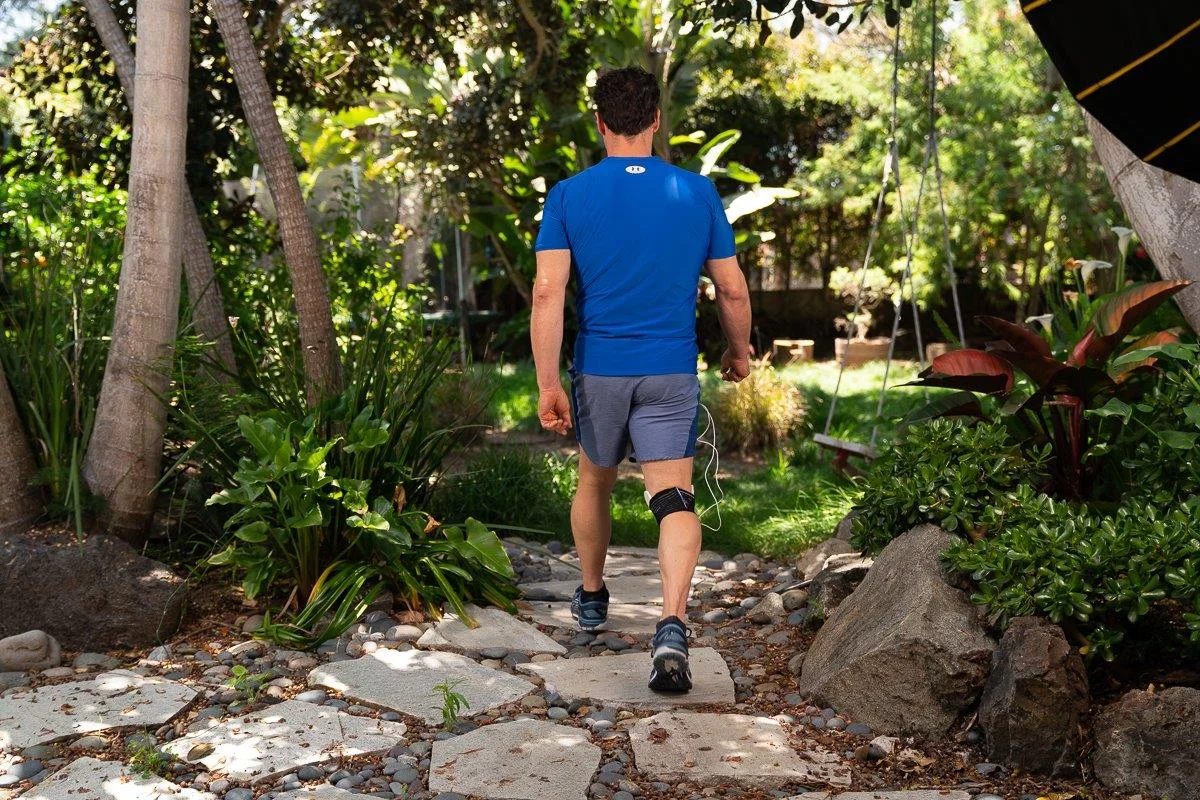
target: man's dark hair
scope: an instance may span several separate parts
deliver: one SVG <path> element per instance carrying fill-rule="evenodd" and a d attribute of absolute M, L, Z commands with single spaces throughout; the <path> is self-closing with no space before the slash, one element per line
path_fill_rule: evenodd
<path fill-rule="evenodd" d="M 633 136 L 646 130 L 653 122 L 660 103 L 660 91 L 657 80 L 648 72 L 640 67 L 632 66 L 603 72 L 597 80 L 592 93 L 592 98 L 601 119 L 612 132 L 625 136 Z"/>

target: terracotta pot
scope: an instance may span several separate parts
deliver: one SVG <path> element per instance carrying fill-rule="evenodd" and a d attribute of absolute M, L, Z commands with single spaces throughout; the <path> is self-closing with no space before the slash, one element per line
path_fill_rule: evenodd
<path fill-rule="evenodd" d="M 809 339 L 775 339 L 772 345 L 772 364 L 776 367 L 784 367 L 791 363 L 812 361 L 815 342 Z"/>
<path fill-rule="evenodd" d="M 835 357 L 837 361 L 851 367 L 886 359 L 888 354 L 890 340 L 884 336 L 870 339 L 849 341 L 840 338 L 835 341 Z"/>

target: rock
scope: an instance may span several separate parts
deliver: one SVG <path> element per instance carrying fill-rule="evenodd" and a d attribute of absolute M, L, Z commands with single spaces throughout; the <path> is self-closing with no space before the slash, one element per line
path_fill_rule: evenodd
<path fill-rule="evenodd" d="M 1093 758 L 1095 773 L 1101 783 L 1113 789 L 1126 792 L 1139 792 L 1172 800 L 1195 800 L 1200 782 L 1200 760 L 1196 756 L 1197 743 L 1200 739 L 1200 690 L 1186 687 L 1174 687 L 1154 692 L 1135 690 L 1127 693 L 1117 702 L 1102 709 L 1096 716 L 1094 723 L 1095 748 Z"/>
<path fill-rule="evenodd" d="M 974 702 L 983 686 L 995 643 L 984 631 L 967 596 L 946 581 L 940 556 L 955 537 L 931 525 L 922 525 L 892 541 L 880 554 L 859 588 L 842 604 L 819 631 L 806 654 L 797 690 L 880 732 L 914 734 L 928 738 L 942 737 Z"/>
<path fill-rule="evenodd" d="M 800 589 L 793 589 L 783 593 L 782 598 L 784 610 L 790 612 L 796 611 L 802 607 L 808 602 L 809 596 L 808 590 Z"/>
<path fill-rule="evenodd" d="M 806 651 L 801 651 L 792 656 L 789 660 L 787 665 L 787 669 L 790 674 L 797 677 L 801 674 L 803 665 L 806 655 Z"/>
<path fill-rule="evenodd" d="M 189 733 L 165 745 L 162 750 L 184 761 L 201 764 L 210 772 L 219 772 L 230 780 L 259 783 L 293 771 L 305 765 L 386 752 L 398 743 L 407 729 L 404 724 L 354 716 L 326 707 L 295 701 L 288 701 L 245 716 L 227 719 L 206 728 Z"/>
<path fill-rule="evenodd" d="M 414 642 L 421 637 L 424 632 L 421 628 L 414 625 L 402 624 L 389 627 L 385 633 L 385 637 L 388 641 L 403 642 Z"/>
<path fill-rule="evenodd" d="M 532 626 L 517 619 L 501 609 L 492 607 L 481 608 L 469 604 L 466 611 L 479 623 L 478 627 L 470 628 L 454 614 L 446 614 L 439 622 L 424 633 L 417 642 L 418 647 L 459 652 L 468 651 L 479 651 L 487 658 L 503 658 L 506 653 L 517 652 L 530 654 L 537 653 L 565 654 L 565 648 Z"/>
<path fill-rule="evenodd" d="M 825 562 L 830 556 L 856 552 L 847 542 L 839 538 L 831 538 L 806 550 L 795 562 L 795 570 L 797 575 L 805 580 L 810 580 L 825 567 Z"/>
<path fill-rule="evenodd" d="M 1029 772 L 1055 776 L 1075 774 L 1077 767 L 1080 717 L 1087 711 L 1089 700 L 1087 675 L 1081 658 L 1073 652 L 1060 627 L 1043 619 L 1027 617 L 1014 619 L 1002 638 L 993 656 L 992 669 L 980 701 L 979 720 L 985 732 L 989 757 L 996 761 L 1020 767 Z"/>
<path fill-rule="evenodd" d="M 98 667 L 108 670 L 117 668 L 121 666 L 121 660 L 103 653 L 89 653 L 85 652 L 77 656 L 73 661 L 73 666 L 77 668 Z"/>
<path fill-rule="evenodd" d="M 968 792 L 960 790 L 894 790 L 892 791 L 864 792 L 847 792 L 838 794 L 834 796 L 824 792 L 810 793 L 798 796 L 788 800 L 970 800 L 971 796 Z M 984 800 L 985 795 L 978 795 L 975 800 Z"/>
<path fill-rule="evenodd" d="M 0 639 L 0 671 L 12 671 L 43 670 L 56 667 L 61 663 L 61 648 L 55 638 L 41 630 L 31 630 Z M 5 594 L 18 594 L 21 592 L 5 592 Z"/>
<path fill-rule="evenodd" d="M 835 556 L 828 561 L 826 566 L 812 578 L 809 588 L 809 607 L 813 614 L 826 618 L 850 595 L 865 577 L 874 560 L 850 552 L 845 557 Z"/>
<path fill-rule="evenodd" d="M 88 735 L 75 740 L 70 744 L 71 749 L 89 752 L 97 752 L 105 750 L 109 745 L 108 740 L 101 736 L 95 735 Z"/>
<path fill-rule="evenodd" d="M 428 788 L 432 792 L 454 791 L 460 794 L 515 800 L 557 800 L 583 797 L 600 762 L 602 750 L 588 741 L 587 734 L 579 729 L 542 721 L 519 720 L 506 724 L 488 726 L 448 741 L 435 741 L 431 757 Z"/>
<path fill-rule="evenodd" d="M 170 721 L 194 701 L 197 692 L 190 687 L 171 681 L 146 677 L 130 671 L 119 670 L 99 675 L 93 680 L 70 682 L 41 687 L 14 697 L 0 698 L 0 747 L 17 749 L 117 728 L 158 726 Z"/>
<path fill-rule="evenodd" d="M 442 722 L 442 698 L 434 687 L 447 680 L 464 679 L 455 690 L 467 699 L 471 713 L 476 714 L 519 699 L 536 688 L 528 680 L 483 666 L 460 654 L 414 650 L 400 651 L 384 649 L 355 660 L 327 664 L 313 671 L 309 677 L 309 683 L 329 687 L 352 699 L 419 717 L 432 725 Z"/>
<path fill-rule="evenodd" d="M 365 796 L 330 784 L 325 783 L 316 786 L 300 788 L 275 794 L 275 800 L 360 800 Z M 233 791 L 244 791 L 242 790 L 234 790 L 225 796 L 225 800 L 241 800 L 241 798 L 234 798 Z M 246 794 L 243 800 L 251 800 L 253 794 Z"/>
<path fill-rule="evenodd" d="M 851 511 L 847 516 L 842 519 L 835 528 L 834 537 L 846 542 L 850 541 L 852 534 L 853 521 L 857 515 L 857 511 Z"/>
<path fill-rule="evenodd" d="M 0 637 L 32 629 L 44 630 L 70 650 L 108 650 L 123 646 L 136 647 L 155 644 L 173 633 L 178 628 L 187 591 L 185 582 L 163 564 L 141 556 L 121 539 L 97 534 L 80 541 L 65 534 L 53 537 L 0 537 L 0 587 L 19 587 L 17 591 L 0 591 Z"/>
<path fill-rule="evenodd" d="M 768 624 L 786 615 L 782 596 L 773 592 L 765 595 L 755 604 L 749 614 L 750 621 L 760 625 Z"/>
<path fill-rule="evenodd" d="M 174 800 L 217 800 L 215 795 L 189 788 L 183 788 L 157 776 L 141 777 L 120 761 L 103 761 L 85 756 L 49 776 L 34 789 L 23 795 L 29 800 L 77 800 L 84 797 L 90 800 L 160 800 L 165 797 Z"/>
<path fill-rule="evenodd" d="M 30 681 L 29 676 L 24 672 L 12 672 L 0 671 L 0 694 L 9 689 L 28 685 Z"/>
<path fill-rule="evenodd" d="M 250 634 L 260 629 L 262 626 L 265 619 L 264 615 L 258 614 L 249 616 L 242 626 L 242 632 L 246 634 Z"/>
<path fill-rule="evenodd" d="M 608 705 L 650 709 L 663 709 L 681 706 L 715 704 L 732 704 L 735 700 L 734 685 L 726 663 L 717 651 L 710 648 L 695 648 L 690 651 L 690 664 L 694 685 L 692 691 L 680 695 L 661 694 L 650 691 L 646 685 L 650 659 L 646 653 L 634 653 L 602 657 L 560 660 L 547 663 L 518 665 L 518 671 L 541 677 L 548 688 L 571 700 L 589 698 Z"/>
<path fill-rule="evenodd" d="M 688 780 L 711 784 L 731 780 L 747 786 L 778 786 L 795 783 L 816 783 L 845 787 L 851 784 L 850 770 L 841 764 L 837 755 L 809 741 L 804 750 L 797 752 L 789 741 L 787 731 L 774 719 L 744 715 L 668 711 L 640 720 L 630 728 L 629 735 L 639 772 L 667 780 Z M 705 746 L 698 749 L 697 742 L 703 742 Z"/>

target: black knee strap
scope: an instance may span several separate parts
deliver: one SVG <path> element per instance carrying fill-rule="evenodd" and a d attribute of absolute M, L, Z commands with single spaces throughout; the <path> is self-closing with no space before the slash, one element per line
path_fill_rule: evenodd
<path fill-rule="evenodd" d="M 661 523 L 666 516 L 676 512 L 695 512 L 695 497 L 691 491 L 678 487 L 672 487 L 659 492 L 649 499 L 648 504 L 657 521 Z"/>

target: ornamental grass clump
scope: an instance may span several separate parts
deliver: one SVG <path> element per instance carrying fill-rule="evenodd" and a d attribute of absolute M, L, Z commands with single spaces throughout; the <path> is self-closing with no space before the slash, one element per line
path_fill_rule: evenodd
<path fill-rule="evenodd" d="M 800 431 L 806 418 L 807 408 L 799 388 L 779 375 L 766 364 L 758 364 L 745 379 L 737 383 L 725 383 L 716 388 L 706 401 L 718 431 L 718 446 L 723 450 L 753 453 L 783 448 Z"/>

